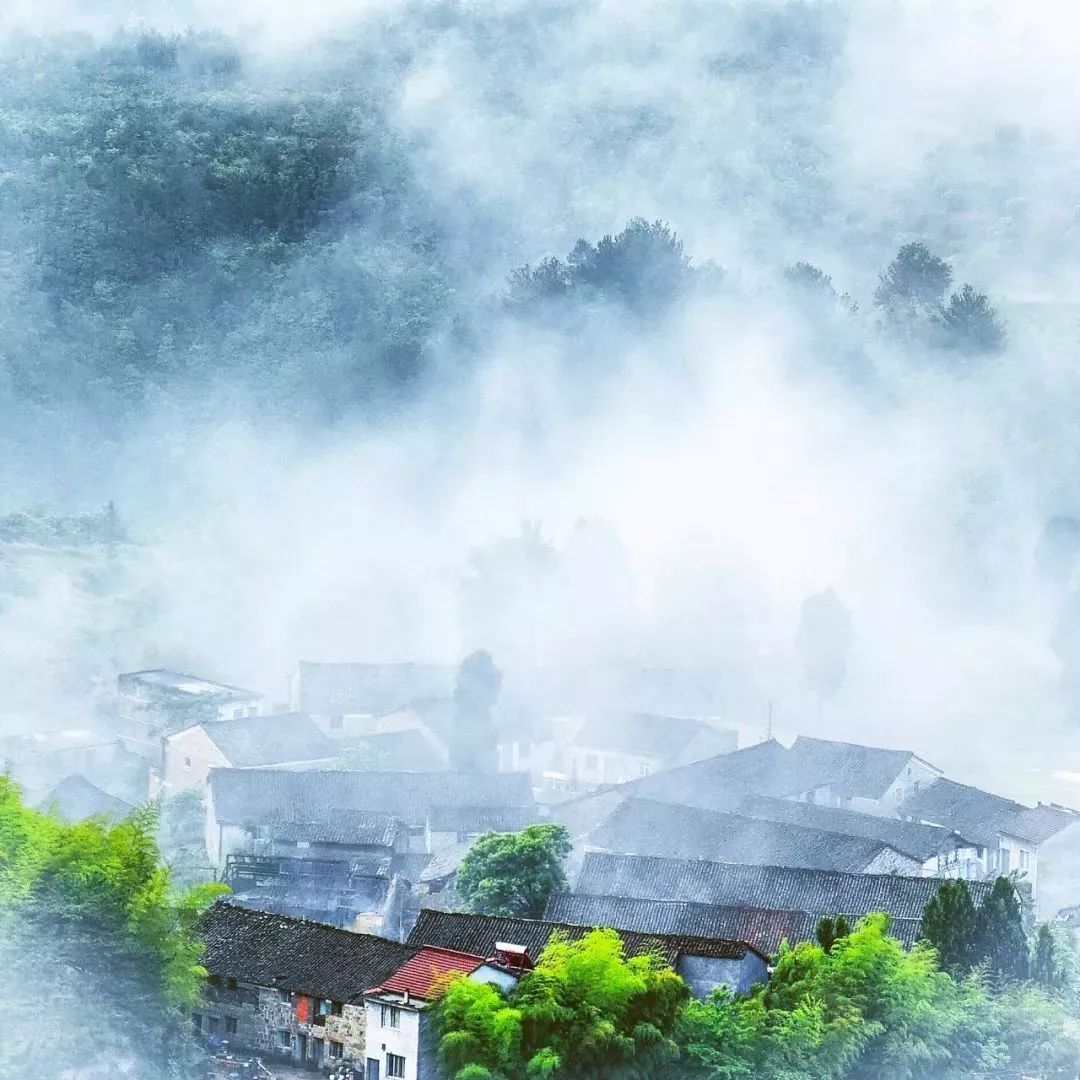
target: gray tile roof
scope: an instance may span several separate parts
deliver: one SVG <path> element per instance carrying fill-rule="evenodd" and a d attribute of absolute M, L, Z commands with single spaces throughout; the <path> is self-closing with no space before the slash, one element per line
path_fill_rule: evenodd
<path fill-rule="evenodd" d="M 210 973 L 224 979 L 233 978 L 246 983 L 344 1002 L 359 999 L 367 987 L 377 984 L 416 954 L 414 948 L 376 936 L 356 933 L 317 922 L 244 908 L 221 900 L 200 917 L 196 933 L 207 946 L 202 962 Z"/>
<path fill-rule="evenodd" d="M 386 771 L 415 772 L 438 771 L 446 767 L 447 762 L 428 738 L 420 730 L 414 729 L 375 733 L 368 735 L 334 740 L 334 755 L 339 756 L 346 751 L 368 749 L 374 752 L 374 760 L 378 769 Z"/>
<path fill-rule="evenodd" d="M 434 806 L 532 807 L 534 798 L 527 773 L 475 774 L 452 772 L 417 773 L 409 772 L 249 769 L 215 769 L 210 771 L 209 786 L 214 812 L 219 822 L 248 825 L 276 819 L 284 807 L 299 820 L 324 818 L 326 806 L 348 810 L 382 810 L 413 826 L 423 826 Z"/>
<path fill-rule="evenodd" d="M 578 746 L 675 760 L 699 735 L 710 733 L 711 726 L 698 719 L 631 712 L 601 712 L 588 714 L 573 739 Z"/>
<path fill-rule="evenodd" d="M 384 811 L 346 809 L 326 806 L 321 816 L 315 819 L 296 818 L 286 811 L 281 817 L 265 822 L 264 828 L 269 839 L 282 841 L 300 841 L 355 846 L 392 848 L 396 838 L 403 825 L 396 817 Z"/>
<path fill-rule="evenodd" d="M 587 843 L 612 852 L 710 860 L 718 862 L 814 868 L 860 872 L 867 870 L 876 858 L 891 850 L 883 841 L 720 812 L 638 798 L 627 799 L 587 836 Z M 911 870 L 918 869 L 912 859 Z"/>
<path fill-rule="evenodd" d="M 876 839 L 920 862 L 925 862 L 938 854 L 952 851 L 958 846 L 971 846 L 975 841 L 967 841 L 950 829 L 855 811 L 763 796 L 749 796 L 738 805 L 739 813 L 760 819 Z"/>
<path fill-rule="evenodd" d="M 799 736 L 790 750 L 799 767 L 809 775 L 828 777 L 830 782 L 851 796 L 875 800 L 881 798 L 897 779 L 914 756 L 911 751 L 887 749 L 843 742 Z"/>
<path fill-rule="evenodd" d="M 396 710 L 419 698 L 437 698 L 450 696 L 455 688 L 456 668 L 452 666 L 405 663 L 378 664 L 360 663 L 322 663 L 301 661 L 298 666 L 299 684 L 299 708 L 308 713 L 319 715 L 380 714 Z"/>
<path fill-rule="evenodd" d="M 534 806 L 483 806 L 434 804 L 431 810 L 429 820 L 431 830 L 437 832 L 483 833 L 488 832 L 516 832 L 531 824 L 544 820 Z"/>
<path fill-rule="evenodd" d="M 881 874 L 854 874 L 835 871 L 768 866 L 752 866 L 679 859 L 588 852 L 573 891 L 579 894 L 625 896 L 659 900 L 685 900 L 703 903 L 786 910 L 800 910 L 857 917 L 876 911 L 884 911 L 896 918 L 920 919 L 926 903 L 940 889 L 942 879 Z M 991 887 L 986 882 L 969 882 L 975 903 L 979 903 Z"/>
<path fill-rule="evenodd" d="M 253 767 L 313 761 L 328 761 L 334 757 L 336 751 L 332 743 L 305 713 L 286 713 L 281 714 L 222 720 L 202 723 L 202 728 L 222 753 L 232 767 Z"/>
<path fill-rule="evenodd" d="M 683 934 L 720 937 L 745 941 L 767 956 L 774 956 L 785 939 L 791 944 L 814 939 L 817 925 L 825 911 L 785 910 L 650 899 L 560 893 L 551 895 L 544 917 L 555 921 L 604 926 L 614 925 L 644 933 Z M 920 919 L 893 919 L 889 932 L 908 946 L 918 938 Z"/>
<path fill-rule="evenodd" d="M 577 924 L 570 922 L 491 917 L 476 914 L 422 909 L 407 943 L 413 947 L 432 946 L 459 950 L 485 956 L 492 956 L 497 941 L 525 946 L 531 959 L 537 959 L 553 933 L 560 932 L 571 940 L 577 940 L 589 933 L 597 924 Z M 737 959 L 754 950 L 748 943 L 720 938 L 679 933 L 641 933 L 616 927 L 628 957 L 656 951 L 673 965 L 681 954 Z"/>
<path fill-rule="evenodd" d="M 124 818 L 134 809 L 132 805 L 107 793 L 80 774 L 73 774 L 60 781 L 39 803 L 40 808 L 45 811 L 54 810 L 63 819 L 70 822 L 79 822 L 92 817 L 102 817 L 118 820 Z"/>

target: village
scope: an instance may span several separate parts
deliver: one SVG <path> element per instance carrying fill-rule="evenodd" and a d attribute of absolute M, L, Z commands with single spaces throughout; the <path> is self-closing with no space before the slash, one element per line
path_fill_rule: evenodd
<path fill-rule="evenodd" d="M 918 938 L 924 910 L 945 881 L 963 879 L 978 903 L 999 876 L 1012 881 L 1029 925 L 1048 919 L 1069 925 L 1080 908 L 1080 813 L 1054 803 L 1031 806 L 954 781 L 915 749 L 858 745 L 799 734 L 788 746 L 771 736 L 745 742 L 723 712 L 719 689 L 699 673 L 625 667 L 582 686 L 581 680 L 506 693 L 489 654 L 476 652 L 459 666 L 300 662 L 288 680 L 288 700 L 164 668 L 120 674 L 112 711 L 90 728 L 7 738 L 3 748 L 7 771 L 37 805 L 71 821 L 120 818 L 151 799 L 162 808 L 162 851 L 180 881 L 222 881 L 231 891 L 203 916 L 205 1003 L 190 1014 L 192 1030 L 226 1065 L 284 1077 L 306 1069 L 373 1080 L 438 1076 L 428 1013 L 451 973 L 509 988 L 531 967 L 553 935 L 576 941 L 598 926 L 616 931 L 627 956 L 658 952 L 703 1000 L 720 986 L 739 994 L 766 980 L 781 944 L 812 940 L 822 919 L 888 913 L 891 934 L 910 947 Z M 566 884 L 527 919 L 474 911 L 455 888 L 459 868 L 477 839 L 543 824 L 561 825 L 570 839 Z"/>

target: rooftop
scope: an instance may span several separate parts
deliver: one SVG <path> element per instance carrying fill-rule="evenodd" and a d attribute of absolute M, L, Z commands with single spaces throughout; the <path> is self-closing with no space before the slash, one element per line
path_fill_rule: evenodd
<path fill-rule="evenodd" d="M 210 771 L 209 786 L 215 816 L 222 823 L 257 824 L 278 818 L 284 806 L 298 819 L 322 819 L 326 807 L 351 811 L 373 809 L 384 811 L 412 826 L 424 826 L 433 807 L 472 806 L 483 808 L 532 807 L 533 797 L 527 773 L 474 774 L 445 771 L 432 773 L 322 770 L 229 769 L 217 768 Z"/>
<path fill-rule="evenodd" d="M 165 669 L 151 669 L 120 674 L 117 681 L 123 690 L 139 689 L 145 692 L 184 697 L 204 697 L 222 701 L 262 698 L 260 693 L 197 676 Z"/>
<path fill-rule="evenodd" d="M 325 806 L 320 817 L 313 819 L 298 818 L 286 809 L 279 818 L 266 821 L 262 827 L 270 839 L 281 841 L 294 841 L 355 846 L 392 848 L 402 826 L 398 819 L 385 811 L 340 809 L 330 806 Z"/>
<path fill-rule="evenodd" d="M 414 728 L 405 730 L 375 733 L 366 735 L 334 740 L 335 756 L 340 756 L 352 750 L 360 752 L 368 751 L 377 767 L 382 770 L 420 772 L 437 771 L 446 766 L 444 758 L 424 733 Z"/>
<path fill-rule="evenodd" d="M 637 712 L 600 712 L 588 714 L 574 736 L 574 742 L 581 747 L 620 751 L 624 753 L 663 758 L 678 758 L 699 737 L 722 732 L 699 719 Z"/>
<path fill-rule="evenodd" d="M 876 858 L 891 850 L 884 841 L 749 817 L 632 797 L 625 801 L 588 835 L 588 843 L 618 853 L 712 860 L 718 862 L 841 870 L 857 873 L 867 870 Z"/>
<path fill-rule="evenodd" d="M 673 966 L 680 955 L 708 956 L 715 958 L 738 959 L 757 948 L 743 941 L 725 939 L 709 933 L 699 935 L 691 929 L 642 933 L 634 927 L 625 929 L 621 923 L 572 919 L 549 919 L 539 920 L 493 917 L 469 913 L 450 912 L 425 908 L 421 910 L 408 940 L 409 945 L 449 947 L 489 956 L 495 951 L 497 944 L 506 942 L 525 947 L 531 959 L 536 962 L 553 933 L 558 932 L 572 941 L 582 938 L 597 926 L 609 926 L 617 930 L 627 957 L 656 952 Z"/>
<path fill-rule="evenodd" d="M 408 994 L 423 1001 L 430 1001 L 438 997 L 447 980 L 455 974 L 469 974 L 485 963 L 485 957 L 451 949 L 425 946 L 419 948 L 402 966 L 369 990 L 369 994 L 390 993 Z"/>
<path fill-rule="evenodd" d="M 414 948 L 376 936 L 356 933 L 310 920 L 243 908 L 226 901 L 219 901 L 198 920 L 197 933 L 207 946 L 202 962 L 211 975 L 347 1003 L 359 999 L 366 988 L 385 979 L 415 954 Z"/>
<path fill-rule="evenodd" d="M 394 711 L 417 699 L 447 697 L 453 693 L 457 670 L 454 666 L 407 663 L 329 663 L 300 661 L 297 671 L 297 700 L 293 705 L 308 713 L 319 715 L 377 715 Z"/>
<path fill-rule="evenodd" d="M 874 911 L 883 911 L 897 918 L 921 919 L 924 906 L 942 886 L 942 879 L 881 874 L 854 874 L 830 870 L 732 864 L 693 860 L 587 852 L 573 892 L 601 896 L 626 896 L 657 900 L 684 900 L 702 903 L 785 910 L 799 910 L 858 918 Z M 992 886 L 984 882 L 968 882 L 975 902 L 979 903 Z"/>
<path fill-rule="evenodd" d="M 899 777 L 907 765 L 916 755 L 907 750 L 898 750 L 799 736 L 791 747 L 791 753 L 801 769 L 808 775 L 827 777 L 830 783 L 837 785 L 852 796 L 874 800 L 880 799 Z"/>
<path fill-rule="evenodd" d="M 232 767 L 253 767 L 333 759 L 338 750 L 306 714 L 297 713 L 280 714 L 203 722 L 201 727 L 218 748 Z"/>
<path fill-rule="evenodd" d="M 745 942 L 766 956 L 775 956 L 784 940 L 790 943 L 814 939 L 818 922 L 825 912 L 789 910 L 624 897 L 598 896 L 570 893 L 555 893 L 549 900 L 545 914 L 547 919 L 596 926 L 617 926 L 644 934 L 679 935 L 725 938 Z M 909 946 L 917 939 L 920 920 L 894 918 L 889 932 Z"/>
<path fill-rule="evenodd" d="M 40 802 L 40 808 L 47 811 L 54 809 L 59 816 L 68 822 L 78 822 L 94 817 L 121 819 L 127 816 L 133 809 L 132 805 L 107 793 L 80 774 L 74 774 L 60 781 Z"/>

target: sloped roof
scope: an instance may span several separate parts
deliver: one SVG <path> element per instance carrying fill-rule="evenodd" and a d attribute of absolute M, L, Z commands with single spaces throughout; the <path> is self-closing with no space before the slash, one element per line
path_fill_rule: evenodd
<path fill-rule="evenodd" d="M 697 736 L 711 727 L 698 719 L 633 712 L 600 712 L 588 714 L 574 736 L 575 744 L 582 747 L 664 758 L 675 758 L 690 745 Z"/>
<path fill-rule="evenodd" d="M 588 836 L 587 843 L 618 853 L 712 860 L 719 862 L 816 868 L 862 872 L 882 853 L 891 850 L 882 841 L 686 806 L 632 797 L 624 802 Z"/>
<path fill-rule="evenodd" d="M 121 689 L 151 695 L 184 699 L 198 699 L 219 702 L 262 698 L 262 694 L 253 691 L 197 676 L 168 669 L 149 669 L 133 672 L 118 675 L 118 684 Z"/>
<path fill-rule="evenodd" d="M 227 901 L 219 901 L 201 916 L 196 928 L 197 936 L 207 945 L 202 962 L 209 972 L 223 979 L 234 978 L 242 982 L 345 1002 L 356 1000 L 369 985 L 380 982 L 416 954 L 411 947 L 376 936 L 357 933 L 313 921 L 239 907 Z"/>
<path fill-rule="evenodd" d="M 956 847 L 973 844 L 949 829 L 849 810 L 763 796 L 750 796 L 739 804 L 738 811 L 744 815 L 760 819 L 880 840 L 896 850 L 922 862 Z"/>
<path fill-rule="evenodd" d="M 830 912 L 758 908 L 734 905 L 718 905 L 689 902 L 565 893 L 555 893 L 550 897 L 545 913 L 545 919 L 596 926 L 618 926 L 645 934 L 686 935 L 701 937 L 719 937 L 746 942 L 767 957 L 774 956 L 785 939 L 791 944 L 814 939 L 819 919 Z M 920 919 L 893 919 L 889 932 L 908 946 L 918 938 Z"/>
<path fill-rule="evenodd" d="M 472 845 L 467 842 L 463 842 L 450 845 L 439 850 L 431 856 L 424 867 L 419 871 L 418 880 L 422 883 L 434 882 L 445 879 L 456 873 Z"/>
<path fill-rule="evenodd" d="M 642 932 L 604 921 L 506 918 L 423 908 L 407 940 L 410 945 L 456 948 L 488 956 L 494 953 L 496 942 L 506 942 L 526 947 L 532 961 L 537 960 L 553 934 L 557 932 L 572 941 L 579 940 L 599 925 L 617 930 L 627 957 L 656 953 L 673 966 L 680 955 L 708 956 L 714 958 L 740 959 L 749 951 L 760 951 L 750 943 L 720 937 L 708 933 L 678 932 Z"/>
<path fill-rule="evenodd" d="M 59 816 L 68 822 L 80 822 L 92 817 L 104 817 L 118 820 L 127 816 L 134 808 L 131 804 L 109 794 L 94 784 L 81 774 L 73 774 L 60 781 L 41 801 L 38 806 L 45 811 L 54 809 Z"/>
<path fill-rule="evenodd" d="M 542 820 L 537 808 L 530 806 L 484 806 L 435 804 L 431 808 L 429 822 L 431 830 L 437 832 L 515 832 Z"/>
<path fill-rule="evenodd" d="M 203 722 L 202 727 L 232 767 L 254 767 L 297 762 L 329 760 L 335 756 L 336 751 L 332 742 L 324 735 L 307 715 L 301 712 Z"/>
<path fill-rule="evenodd" d="M 943 883 L 942 879 L 882 874 L 853 874 L 829 870 L 728 864 L 704 861 L 588 852 L 573 891 L 580 894 L 639 897 L 644 899 L 685 900 L 703 903 L 786 910 L 803 910 L 856 917 L 882 910 L 897 918 L 921 919 L 923 909 Z M 991 887 L 987 882 L 969 882 L 974 901 L 979 904 Z"/>
<path fill-rule="evenodd" d="M 810 776 L 827 777 L 829 783 L 839 786 L 852 796 L 870 799 L 880 799 L 902 773 L 904 769 L 915 756 L 911 751 L 889 749 L 815 738 L 799 735 L 791 748 L 791 752 L 800 769 Z"/>
<path fill-rule="evenodd" d="M 296 819 L 318 820 L 325 815 L 325 808 L 384 811 L 413 826 L 423 826 L 433 806 L 529 807 L 534 804 L 528 773 L 475 774 L 454 772 L 431 773 L 322 770 L 229 769 L 217 768 L 210 770 L 209 786 L 217 821 L 238 824 L 256 824 L 277 818 L 285 806 Z"/>
<path fill-rule="evenodd" d="M 314 819 L 301 819 L 290 815 L 287 807 L 281 817 L 266 822 L 264 827 L 273 840 L 298 841 L 347 845 L 392 847 L 402 823 L 392 815 L 384 811 L 366 810 L 352 810 L 326 806 L 321 817 Z"/>
<path fill-rule="evenodd" d="M 395 971 L 381 981 L 379 985 L 371 987 L 368 992 L 374 994 L 382 992 L 403 994 L 407 991 L 411 996 L 428 1001 L 438 996 L 440 984 L 453 974 L 469 974 L 484 963 L 485 957 L 450 949 L 425 946 L 420 948 Z"/>
<path fill-rule="evenodd" d="M 447 697 L 453 693 L 457 669 L 452 666 L 405 663 L 374 664 L 368 663 L 325 663 L 301 661 L 298 665 L 299 696 L 298 707 L 308 713 L 320 715 L 370 714 L 379 715 L 402 707 L 416 699 Z"/>
<path fill-rule="evenodd" d="M 1080 821 L 1080 816 L 1074 811 L 1061 807 L 1040 803 L 1037 807 L 1023 809 L 1010 820 L 1007 830 L 1008 834 L 1037 844 L 1041 844 L 1063 830 Z"/>
<path fill-rule="evenodd" d="M 417 772 L 438 771 L 446 766 L 446 762 L 428 738 L 419 730 L 413 728 L 407 730 L 383 732 L 350 738 L 333 740 L 334 749 L 333 756 L 341 756 L 345 751 L 369 749 L 374 752 L 374 758 L 378 769 L 388 771 Z"/>
<path fill-rule="evenodd" d="M 939 778 L 904 801 L 898 809 L 901 815 L 951 828 L 984 846 L 992 846 L 1007 824 L 1028 808 L 1012 800 L 943 778 Z"/>

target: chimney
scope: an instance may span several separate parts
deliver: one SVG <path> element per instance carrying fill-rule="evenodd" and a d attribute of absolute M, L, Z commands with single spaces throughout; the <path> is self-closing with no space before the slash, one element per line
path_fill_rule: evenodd
<path fill-rule="evenodd" d="M 410 1004 L 410 993 L 407 987 L 403 992 L 403 1004 L 407 1006 Z"/>

